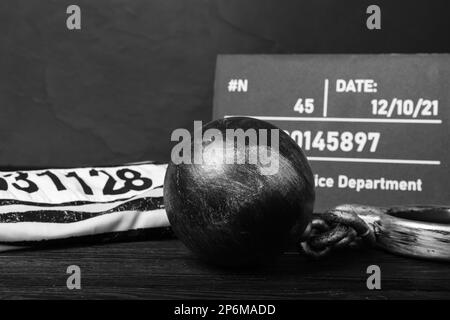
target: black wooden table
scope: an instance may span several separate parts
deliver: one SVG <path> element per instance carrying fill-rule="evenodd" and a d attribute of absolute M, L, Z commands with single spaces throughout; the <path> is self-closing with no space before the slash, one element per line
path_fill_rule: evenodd
<path fill-rule="evenodd" d="M 184 298 L 249 299 L 398 299 L 402 298 L 423 299 L 450 299 L 450 264 L 403 258 L 373 249 L 355 252 L 342 252 L 321 260 L 313 260 L 297 254 L 294 250 L 287 252 L 273 265 L 254 270 L 223 270 L 200 263 L 176 238 L 171 240 L 119 243 L 67 248 L 57 248 L 42 250 L 8 252 L 0 254 L 0 298 L 82 298 L 105 299 L 109 298 L 170 299 Z M 68 290 L 66 284 L 67 277 L 66 270 L 69 265 L 78 265 L 81 269 L 81 290 Z M 381 270 L 381 290 L 369 290 L 366 285 L 366 281 L 369 276 L 366 272 L 368 265 L 378 265 Z"/>

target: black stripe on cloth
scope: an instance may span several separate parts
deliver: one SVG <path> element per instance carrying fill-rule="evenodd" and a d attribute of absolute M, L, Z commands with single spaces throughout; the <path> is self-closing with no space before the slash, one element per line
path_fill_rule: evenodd
<path fill-rule="evenodd" d="M 47 207 L 70 206 L 76 206 L 92 204 L 105 204 L 123 201 L 130 199 L 136 196 L 135 194 L 134 196 L 106 201 L 76 201 L 57 203 L 50 203 L 38 202 L 26 201 L 14 199 L 0 199 L 0 206 L 15 205 L 23 205 L 38 206 Z M 154 190 L 162 188 L 164 186 L 158 186 L 149 190 Z"/>
<path fill-rule="evenodd" d="M 111 213 L 123 211 L 150 211 L 164 208 L 163 197 L 154 198 L 148 197 L 146 198 L 142 198 L 131 200 L 108 210 L 95 212 L 87 212 L 67 210 L 44 210 L 20 212 L 11 212 L 0 214 L 0 223 L 38 222 L 43 223 L 69 223 L 76 222 Z"/>
<path fill-rule="evenodd" d="M 69 206 L 75 206 L 100 203 L 98 204 L 105 204 L 117 202 L 126 200 L 132 198 L 132 197 L 128 198 L 124 198 L 101 202 L 97 201 L 77 201 L 58 203 L 44 203 L 38 202 L 24 201 L 12 199 L 1 199 L 0 202 L 0 206 L 15 205 L 22 205 L 39 206 L 46 207 Z"/>
<path fill-rule="evenodd" d="M 57 239 L 34 241 L 16 241 L 10 242 L 0 241 L 0 245 L 12 246 L 28 248 L 32 247 L 36 249 L 54 247 L 66 247 L 70 245 L 75 245 L 75 246 L 95 244 L 103 243 L 118 242 L 143 241 L 150 240 L 161 240 L 174 238 L 174 235 L 170 227 L 158 227 L 154 228 L 138 229 L 123 231 L 105 233 L 85 236 L 81 236 Z"/>

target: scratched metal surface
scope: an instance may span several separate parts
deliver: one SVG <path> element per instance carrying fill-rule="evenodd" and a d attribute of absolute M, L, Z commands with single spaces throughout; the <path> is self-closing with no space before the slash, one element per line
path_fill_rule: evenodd
<path fill-rule="evenodd" d="M 200 262 L 190 254 L 178 240 L 165 240 L 64 248 L 35 251 L 8 252 L 0 255 L 0 298 L 73 299 L 85 298 L 98 299 L 110 298 L 137 299 L 219 298 L 234 299 L 396 299 L 450 299 L 450 277 L 449 264 L 404 258 L 375 250 L 370 250 L 337 254 L 323 260 L 311 260 L 301 256 L 292 251 L 283 255 L 276 264 L 261 269 L 233 271 L 214 268 Z M 66 268 L 73 263 L 81 268 L 81 290 L 67 290 L 66 285 Z M 374 263 L 381 268 L 381 290 L 368 290 L 366 286 L 366 268 Z"/>

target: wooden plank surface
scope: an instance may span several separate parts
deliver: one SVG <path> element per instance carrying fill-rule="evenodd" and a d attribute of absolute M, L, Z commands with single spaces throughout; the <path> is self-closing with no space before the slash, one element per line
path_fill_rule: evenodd
<path fill-rule="evenodd" d="M 295 251 L 287 252 L 273 265 L 251 270 L 224 270 L 206 265 L 199 261 L 177 240 L 172 240 L 120 243 L 67 248 L 56 248 L 44 250 L 7 252 L 0 254 L 0 298 L 82 298 L 103 299 L 107 298 L 160 299 L 194 298 L 241 299 L 310 299 L 314 298 L 329 299 L 398 299 L 402 298 L 421 299 L 450 299 L 450 264 L 410 259 L 396 256 L 376 250 L 368 249 L 356 252 L 342 252 L 321 260 L 314 260 L 298 255 Z M 81 290 L 68 290 L 66 286 L 66 270 L 69 265 L 78 265 L 81 269 Z M 381 268 L 381 290 L 368 290 L 366 286 L 367 273 L 366 268 L 374 263 Z"/>

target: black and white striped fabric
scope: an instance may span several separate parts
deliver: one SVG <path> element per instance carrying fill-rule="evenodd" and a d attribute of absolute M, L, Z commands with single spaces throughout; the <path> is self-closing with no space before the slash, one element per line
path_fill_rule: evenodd
<path fill-rule="evenodd" d="M 95 241 L 126 240 L 158 233 L 170 233 L 168 220 L 163 206 L 163 182 L 167 165 L 150 163 L 140 163 L 122 166 L 87 168 L 34 170 L 26 171 L 0 171 L 0 251 L 31 247 L 46 246 L 53 243 L 90 242 Z"/>

